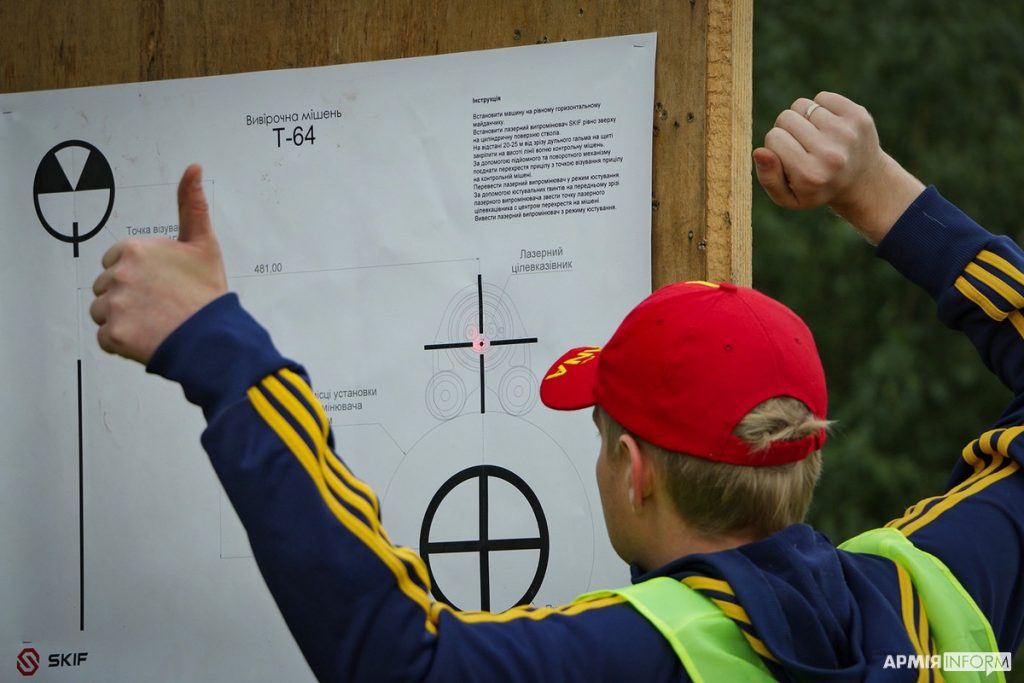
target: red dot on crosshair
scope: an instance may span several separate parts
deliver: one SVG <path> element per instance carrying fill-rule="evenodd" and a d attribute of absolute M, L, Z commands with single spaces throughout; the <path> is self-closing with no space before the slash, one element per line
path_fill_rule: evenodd
<path fill-rule="evenodd" d="M 490 345 L 490 341 L 482 335 L 475 325 L 472 325 L 468 331 L 473 351 L 481 355 L 486 352 Z"/>

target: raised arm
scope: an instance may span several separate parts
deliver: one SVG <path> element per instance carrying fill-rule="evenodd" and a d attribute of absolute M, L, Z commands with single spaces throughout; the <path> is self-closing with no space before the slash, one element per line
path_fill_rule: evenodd
<path fill-rule="evenodd" d="M 925 289 L 938 303 L 938 316 L 943 323 L 966 333 L 989 368 L 1017 395 L 1024 395 L 1024 316 L 1024 252 L 1011 240 L 991 234 L 909 173 L 881 148 L 873 120 L 865 108 L 836 93 L 820 92 L 813 101 L 802 97 L 777 116 L 774 127 L 766 134 L 764 146 L 753 151 L 758 178 L 771 200 L 786 208 L 810 208 L 827 205 L 879 248 L 877 254 L 891 263 L 907 278 Z"/>
<path fill-rule="evenodd" d="M 1019 472 L 1024 456 L 1024 398 L 1024 251 L 1009 238 L 993 235 L 947 201 L 932 187 L 926 188 L 881 149 L 871 117 L 864 108 L 837 94 L 821 93 L 812 100 L 799 99 L 777 119 L 763 146 L 753 152 L 759 179 L 770 197 L 782 207 L 803 208 L 828 205 L 879 247 L 876 253 L 935 298 L 939 320 L 967 335 L 987 365 L 1016 395 L 996 425 L 968 444 L 950 444 L 951 455 L 959 452 L 946 493 L 917 502 L 888 525 L 900 531 L 920 548 L 937 556 L 949 567 L 990 621 L 1002 650 L 1016 650 L 1024 633 L 1024 604 L 1021 600 L 1024 543 L 1024 478 Z M 983 428 L 985 416 L 979 416 L 979 433 Z M 971 410 L 967 400 L 961 409 Z"/>

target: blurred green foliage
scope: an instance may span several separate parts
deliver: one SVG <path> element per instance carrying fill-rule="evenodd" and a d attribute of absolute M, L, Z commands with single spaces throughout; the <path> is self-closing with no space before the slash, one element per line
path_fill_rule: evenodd
<path fill-rule="evenodd" d="M 825 449 L 825 471 L 808 520 L 836 541 L 893 519 L 917 499 L 941 492 L 960 448 L 995 422 L 1011 397 L 1007 389 L 988 373 L 966 340 L 935 321 L 932 300 L 872 255 L 872 248 L 826 210 L 794 212 L 776 208 L 754 182 L 754 286 L 790 304 L 814 329 L 830 386 L 830 417 L 839 422 Z M 821 90 L 837 91 L 868 107 L 875 119 L 884 149 L 927 184 L 935 184 L 944 195 L 993 232 L 1024 239 L 1024 2 L 911 0 L 868 3 L 827 0 L 756 0 L 754 10 L 754 143 L 759 146 L 778 113 L 799 97 L 812 97 Z M 1024 681 L 1019 672 L 1009 680 Z"/>

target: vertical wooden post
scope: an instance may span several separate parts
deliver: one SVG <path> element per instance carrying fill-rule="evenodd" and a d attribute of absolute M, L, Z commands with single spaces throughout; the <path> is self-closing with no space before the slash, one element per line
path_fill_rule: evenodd
<path fill-rule="evenodd" d="M 711 0 L 709 4 L 708 36 L 707 109 L 706 219 L 707 225 L 707 274 L 709 280 L 725 280 L 748 286 L 751 282 L 752 235 L 751 230 L 752 20 L 752 4 L 750 0 Z"/>

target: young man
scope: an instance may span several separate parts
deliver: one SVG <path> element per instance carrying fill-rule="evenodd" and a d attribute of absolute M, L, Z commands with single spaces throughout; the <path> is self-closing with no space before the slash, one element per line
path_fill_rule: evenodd
<path fill-rule="evenodd" d="M 228 288 L 195 165 L 186 170 L 179 189 L 179 242 L 121 242 L 105 254 L 91 310 L 102 348 L 146 364 L 148 370 L 179 383 L 209 421 L 201 440 L 246 529 L 260 569 L 306 659 L 320 680 L 723 681 L 764 679 L 837 681 L 938 679 L 935 654 L 959 651 L 1015 651 L 1024 623 L 1021 562 L 1024 555 L 1024 477 L 1019 474 L 1024 426 L 1024 253 L 1007 238 L 994 237 L 905 171 L 882 151 L 868 112 L 838 94 L 824 93 L 782 112 L 754 157 L 760 182 L 775 202 L 788 207 L 831 206 L 878 246 L 878 253 L 936 298 L 940 320 L 967 333 L 987 363 L 1017 394 L 1001 422 L 962 449 L 946 493 L 919 502 L 883 531 L 869 532 L 841 551 L 801 521 L 817 477 L 825 424 L 825 381 L 810 332 L 792 312 L 766 296 L 727 284 L 683 283 L 662 288 L 635 308 L 605 346 L 574 349 L 553 365 L 541 386 L 545 403 L 564 410 L 592 406 L 602 440 L 596 474 L 613 547 L 633 567 L 634 585 L 554 608 L 521 607 L 501 614 L 461 613 L 431 599 L 428 572 L 413 551 L 393 546 L 381 525 L 377 498 L 335 455 L 332 433 L 300 366 L 282 357 Z M 895 666 L 909 655 L 926 668 Z"/>

